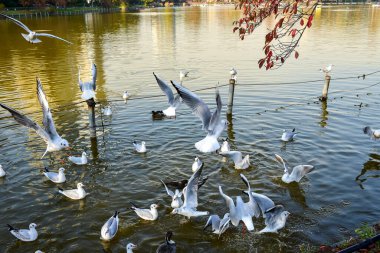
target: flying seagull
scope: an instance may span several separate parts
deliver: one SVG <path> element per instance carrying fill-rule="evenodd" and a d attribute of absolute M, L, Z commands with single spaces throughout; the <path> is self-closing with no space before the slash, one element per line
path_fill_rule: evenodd
<path fill-rule="evenodd" d="M 37 82 L 37 93 L 40 105 L 41 105 L 43 114 L 43 122 L 44 129 L 37 124 L 26 116 L 22 114 L 14 109 L 0 103 L 0 106 L 7 110 L 11 113 L 13 117 L 18 123 L 34 130 L 35 130 L 38 135 L 42 137 L 47 144 L 47 148 L 41 159 L 44 157 L 47 152 L 58 151 L 64 148 L 69 148 L 68 141 L 60 137 L 55 128 L 54 122 L 52 116 L 51 111 L 49 107 L 47 99 L 43 91 L 41 82 L 40 82 L 39 78 L 36 78 Z"/>
<path fill-rule="evenodd" d="M 160 78 L 153 72 L 153 74 L 156 80 L 158 85 L 167 97 L 169 106 L 168 108 L 162 111 L 152 111 L 153 116 L 159 116 L 163 114 L 164 116 L 169 117 L 175 117 L 176 115 L 176 109 L 180 106 L 181 102 L 180 96 L 178 95 L 174 96 L 172 89 L 169 86 L 165 81 Z"/>
<path fill-rule="evenodd" d="M 22 32 L 22 36 L 29 42 L 33 44 L 43 42 L 37 38 L 40 37 L 42 36 L 45 37 L 49 37 L 61 40 L 69 44 L 73 44 L 73 43 L 54 35 L 46 33 L 41 33 L 34 31 L 30 30 L 27 26 L 20 21 L 16 19 L 6 15 L 0 13 L 0 16 L 2 16 L 11 20 L 16 24 L 29 33 L 27 34 L 23 34 Z"/>
<path fill-rule="evenodd" d="M 276 154 L 275 153 L 275 157 L 277 161 L 283 164 L 284 170 L 284 174 L 282 177 L 282 181 L 286 183 L 297 182 L 299 182 L 306 174 L 311 172 L 314 168 L 314 166 L 310 165 L 299 165 L 294 167 L 291 172 L 289 172 L 289 168 L 286 161 L 280 156 Z"/>
<path fill-rule="evenodd" d="M 285 211 L 283 206 L 281 205 L 277 205 L 269 209 L 265 212 L 266 215 L 265 220 L 265 224 L 267 226 L 258 233 L 267 233 L 269 232 L 272 233 L 277 233 L 278 230 L 283 228 L 290 213 L 287 211 Z"/>
<path fill-rule="evenodd" d="M 219 144 L 217 139 L 221 134 L 224 130 L 227 122 L 221 119 L 222 101 L 218 89 L 216 89 L 216 102 L 217 106 L 216 110 L 212 113 L 206 104 L 197 95 L 186 88 L 177 84 L 172 81 L 172 85 L 174 86 L 184 102 L 188 105 L 193 112 L 201 119 L 203 125 L 203 129 L 207 132 L 207 136 L 203 139 L 195 144 L 195 147 L 200 151 L 206 153 L 215 151 L 220 148 L 220 144 Z"/>
<path fill-rule="evenodd" d="M 92 75 L 92 80 L 91 80 L 87 82 L 83 82 L 81 79 L 81 68 L 79 65 L 78 76 L 79 87 L 82 92 L 81 98 L 85 100 L 88 100 L 92 98 L 95 98 L 96 83 L 97 73 L 97 68 L 96 64 L 92 63 L 92 69 L 91 67 Z"/>
<path fill-rule="evenodd" d="M 116 211 L 115 211 L 114 215 L 109 218 L 106 223 L 102 226 L 101 231 L 101 239 L 105 240 L 106 241 L 110 241 L 116 234 L 118 230 L 119 218 L 118 216 L 120 212 Z"/>
<path fill-rule="evenodd" d="M 38 236 L 38 234 L 36 230 L 37 225 L 33 223 L 32 222 L 29 226 L 29 229 L 17 229 L 8 224 L 7 225 L 9 229 L 10 233 L 18 239 L 22 241 L 23 241 L 27 242 L 36 240 Z"/>
<path fill-rule="evenodd" d="M 204 228 L 204 231 L 207 227 L 211 226 L 212 228 L 212 232 L 219 235 L 219 236 L 227 230 L 229 226 L 230 220 L 229 213 L 226 213 L 222 219 L 217 215 L 211 215 L 208 220 Z"/>

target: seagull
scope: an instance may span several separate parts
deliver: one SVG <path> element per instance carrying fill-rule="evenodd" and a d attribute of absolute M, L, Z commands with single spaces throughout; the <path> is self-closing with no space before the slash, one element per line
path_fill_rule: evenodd
<path fill-rule="evenodd" d="M 109 218 L 106 223 L 102 226 L 101 231 L 101 239 L 105 240 L 106 241 L 110 241 L 116 234 L 118 230 L 119 218 L 118 216 L 120 212 L 116 211 L 115 211 L 114 215 Z"/>
<path fill-rule="evenodd" d="M 292 131 L 289 131 L 283 130 L 283 134 L 282 135 L 281 140 L 287 142 L 293 140 L 293 138 L 298 134 L 295 132 L 295 128 L 294 127 Z"/>
<path fill-rule="evenodd" d="M 123 98 L 126 103 L 129 97 L 129 95 L 128 91 L 125 91 L 123 94 Z"/>
<path fill-rule="evenodd" d="M 328 74 L 332 71 L 332 67 L 336 65 L 330 64 L 329 65 L 322 69 L 320 69 L 320 72 L 324 72 L 326 75 L 330 75 Z"/>
<path fill-rule="evenodd" d="M 156 204 L 152 204 L 150 205 L 150 209 L 146 209 L 138 208 L 135 204 L 131 203 L 132 205 L 131 209 L 134 210 L 139 217 L 145 220 L 152 220 L 152 221 L 157 219 L 158 217 L 158 210 L 157 212 L 158 205 Z"/>
<path fill-rule="evenodd" d="M 175 193 L 169 189 L 168 188 L 165 183 L 161 180 L 162 183 L 165 187 L 167 194 L 172 197 L 171 207 L 174 208 L 180 208 L 178 207 L 182 206 L 183 202 L 181 198 L 182 196 L 182 192 L 181 192 L 177 189 L 176 188 Z"/>
<path fill-rule="evenodd" d="M 261 233 L 265 233 L 269 232 L 273 233 L 277 233 L 278 230 L 283 228 L 290 213 L 287 211 L 285 211 L 283 206 L 281 205 L 275 205 L 277 206 L 271 208 L 266 211 L 266 215 L 265 222 L 266 227 L 260 231 L 258 232 Z"/>
<path fill-rule="evenodd" d="M 226 213 L 222 219 L 217 215 L 211 215 L 208 220 L 204 228 L 204 231 L 208 226 L 212 226 L 212 232 L 219 235 L 219 236 L 227 230 L 229 226 L 230 220 L 229 213 Z"/>
<path fill-rule="evenodd" d="M 33 223 L 32 222 L 29 226 L 29 229 L 17 229 L 8 224 L 7 225 L 9 229 L 10 233 L 18 239 L 22 241 L 23 241 L 27 242 L 36 240 L 38 236 L 38 234 L 36 230 L 37 225 Z"/>
<path fill-rule="evenodd" d="M 82 183 L 78 183 L 77 185 L 77 189 L 68 190 L 64 190 L 60 188 L 57 189 L 59 189 L 59 193 L 71 199 L 76 200 L 84 199 L 90 193 L 86 193 L 84 189 L 83 188 L 84 185 Z"/>
<path fill-rule="evenodd" d="M 262 194 L 260 194 L 256 193 L 251 190 L 251 194 L 253 198 L 256 202 L 261 211 L 263 218 L 267 217 L 266 216 L 266 213 L 265 213 L 267 210 L 272 208 L 276 206 L 275 205 L 273 201 L 268 197 Z M 242 192 L 248 195 L 248 191 L 244 191 Z"/>
<path fill-rule="evenodd" d="M 228 138 L 224 140 L 223 139 L 222 147 L 221 145 L 220 152 L 229 152 L 230 150 L 230 146 L 228 142 Z"/>
<path fill-rule="evenodd" d="M 26 116 L 22 114 L 14 109 L 0 103 L 0 106 L 9 111 L 12 115 L 16 122 L 29 128 L 35 130 L 38 135 L 42 137 L 47 144 L 47 148 L 41 159 L 44 157 L 47 152 L 58 151 L 64 148 L 69 148 L 68 141 L 60 137 L 55 128 L 54 122 L 52 116 L 51 111 L 49 107 L 48 102 L 42 88 L 42 85 L 39 79 L 40 78 L 36 78 L 37 82 L 37 93 L 40 105 L 41 105 L 43 114 L 43 123 L 44 129 L 37 124 Z"/>
<path fill-rule="evenodd" d="M 78 79 L 80 89 L 82 92 L 81 98 L 85 100 L 89 100 L 90 99 L 95 98 L 96 83 L 97 73 L 97 68 L 96 64 L 92 63 L 92 69 L 91 67 L 92 73 L 92 80 L 87 82 L 83 82 L 81 79 L 81 75 L 80 74 L 81 69 L 79 66 Z"/>
<path fill-rule="evenodd" d="M 186 179 L 178 181 L 165 182 L 165 184 L 170 186 L 175 187 L 181 190 L 186 187 L 187 183 L 188 185 L 188 180 Z M 206 175 L 205 177 L 199 178 L 198 183 L 198 189 L 201 188 L 208 179 L 208 178 Z"/>
<path fill-rule="evenodd" d="M 2 167 L 2 165 L 0 165 L 0 178 L 5 176 L 6 174 L 6 173 Z"/>
<path fill-rule="evenodd" d="M 58 173 L 56 172 L 50 172 L 45 166 L 44 170 L 46 170 L 43 173 L 49 180 L 55 183 L 64 183 L 66 180 L 65 174 L 64 173 L 65 169 L 63 168 L 59 168 Z"/>
<path fill-rule="evenodd" d="M 162 114 L 167 117 L 175 117 L 176 115 L 176 109 L 180 106 L 181 102 L 180 96 L 178 95 L 174 96 L 173 92 L 169 86 L 165 81 L 160 78 L 153 72 L 154 77 L 155 77 L 159 87 L 164 92 L 168 99 L 168 101 L 169 107 L 166 109 L 162 111 L 152 111 L 153 116 L 154 115 L 160 115 Z"/>
<path fill-rule="evenodd" d="M 236 81 L 235 82 L 237 81 L 237 72 L 235 68 L 231 68 L 230 71 L 231 78 L 230 76 L 230 78 Z"/>
<path fill-rule="evenodd" d="M 134 249 L 138 246 L 132 243 L 128 243 L 126 247 L 126 252 L 129 253 L 133 253 L 133 249 Z"/>
<path fill-rule="evenodd" d="M 218 152 L 218 154 L 224 157 L 230 158 L 234 161 L 235 167 L 235 169 L 241 170 L 246 169 L 250 166 L 249 155 L 246 155 L 243 160 L 242 155 L 243 154 L 239 151 L 228 151 L 226 152 Z"/>
<path fill-rule="evenodd" d="M 102 111 L 105 116 L 111 116 L 112 115 L 112 111 L 111 106 L 106 106 Z"/>
<path fill-rule="evenodd" d="M 363 132 L 371 137 L 378 138 L 380 138 L 380 129 L 375 129 L 377 130 L 370 128 L 372 127 L 366 126 L 363 130 Z"/>
<path fill-rule="evenodd" d="M 133 144 L 136 152 L 140 153 L 144 153 L 147 152 L 146 145 L 145 146 L 145 141 L 142 141 L 141 144 L 139 144 L 135 141 L 134 140 Z"/>
<path fill-rule="evenodd" d="M 166 234 L 165 238 L 165 242 L 158 247 L 156 251 L 156 253 L 175 253 L 176 251 L 176 244 L 171 238 L 173 235 L 174 234 L 170 231 L 169 230 Z"/>
<path fill-rule="evenodd" d="M 87 155 L 86 152 L 82 152 L 82 156 L 81 157 L 69 156 L 68 159 L 75 164 L 80 165 L 84 165 L 88 163 Z"/>
<path fill-rule="evenodd" d="M 187 77 L 188 77 L 189 71 L 181 70 L 179 73 L 180 81 L 182 85 L 182 83 L 184 78 Z"/>
<path fill-rule="evenodd" d="M 23 34 L 22 32 L 22 36 L 29 42 L 33 44 L 43 42 L 36 37 L 38 37 L 42 36 L 47 37 L 58 39 L 70 44 L 74 44 L 73 43 L 54 35 L 46 33 L 39 33 L 35 31 L 30 30 L 27 26 L 20 21 L 16 19 L 6 15 L 0 13 L 0 16 L 2 16 L 11 20 L 16 24 L 29 33 L 27 34 Z"/>
<path fill-rule="evenodd" d="M 289 172 L 289 168 L 286 163 L 287 163 L 282 157 L 276 154 L 275 153 L 275 157 L 277 161 L 283 164 L 284 168 L 284 174 L 282 177 L 282 181 L 286 183 L 297 182 L 299 182 L 307 173 L 311 172 L 314 168 L 314 166 L 310 165 L 301 165 L 295 166 L 292 170 L 290 174 Z"/>
<path fill-rule="evenodd" d="M 173 86 L 174 86 L 182 99 L 201 120 L 203 124 L 203 129 L 207 132 L 207 136 L 203 139 L 195 144 L 195 147 L 200 151 L 204 153 L 213 152 L 220 148 L 220 146 L 217 139 L 221 134 L 224 130 L 226 126 L 226 121 L 220 119 L 222 106 L 222 101 L 218 89 L 216 89 L 216 102 L 217 106 L 216 110 L 212 114 L 208 107 L 197 95 L 186 88 L 177 84 L 172 81 Z"/>
<path fill-rule="evenodd" d="M 197 157 L 196 156 L 192 165 L 192 171 L 195 172 L 203 165 L 203 162 Z"/>
<path fill-rule="evenodd" d="M 244 203 L 241 197 L 242 196 L 237 196 L 236 199 L 236 206 L 232 198 L 225 194 L 224 194 L 221 186 L 219 186 L 219 191 L 221 195 L 224 199 L 229 209 L 230 216 L 231 222 L 234 226 L 238 226 L 241 219 L 243 221 L 249 232 L 254 230 L 254 225 L 252 220 L 252 216 L 259 217 L 260 213 L 259 207 L 253 198 L 251 194 L 250 196 L 249 194 L 250 198 L 249 202 Z M 245 182 L 246 178 L 241 173 L 241 177 L 244 182 Z M 248 185 L 249 187 L 249 182 Z"/>
<path fill-rule="evenodd" d="M 179 214 L 185 216 L 189 218 L 195 216 L 195 217 L 200 216 L 207 215 L 210 213 L 206 211 L 197 211 L 198 201 L 198 184 L 200 176 L 202 172 L 202 165 L 191 177 L 188 182 L 187 186 L 183 189 L 184 201 L 183 205 L 181 207 L 173 209 L 172 214 Z"/>

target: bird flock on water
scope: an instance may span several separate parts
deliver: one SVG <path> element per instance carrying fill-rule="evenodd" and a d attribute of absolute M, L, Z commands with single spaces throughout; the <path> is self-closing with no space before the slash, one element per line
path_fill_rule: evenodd
<path fill-rule="evenodd" d="M 210 214 L 198 205 L 198 191 L 209 177 L 202 177 L 202 172 L 205 165 L 197 155 L 191 167 L 193 173 L 188 180 L 169 182 L 160 181 L 171 200 L 172 214 L 182 215 L 190 219 L 191 217 L 208 216 L 204 229 L 211 227 L 211 231 L 219 237 L 229 229 L 230 225 L 238 227 L 241 223 L 249 231 L 255 231 L 253 219 L 264 218 L 265 227 L 257 233 L 276 233 L 285 226 L 289 213 L 283 205 L 274 203 L 270 198 L 262 194 L 256 193 L 251 189 L 250 183 L 244 174 L 240 174 L 241 179 L 247 188 L 243 193 L 243 196 L 235 196 L 235 201 L 223 191 L 223 186 L 219 184 L 219 193 L 229 212 L 222 214 Z M 232 160 L 236 170 L 243 171 L 250 167 L 250 157 L 237 150 L 231 150 L 228 139 L 222 140 L 222 145 L 219 144 L 219 138 L 226 128 L 227 122 L 222 119 L 221 111 L 223 106 L 221 97 L 217 87 L 215 95 L 216 108 L 213 112 L 206 103 L 196 94 L 183 86 L 183 80 L 188 77 L 189 71 L 182 70 L 179 75 L 180 83 L 170 80 L 173 90 L 168 83 L 153 72 L 154 77 L 159 87 L 166 96 L 169 107 L 161 111 L 152 111 L 152 118 L 160 117 L 175 118 L 179 106 L 183 103 L 189 107 L 192 111 L 202 122 L 202 128 L 206 136 L 194 144 L 195 148 L 203 153 L 214 153 L 221 156 L 225 162 Z M 51 110 L 40 80 L 37 76 L 36 81 L 37 98 L 41 106 L 43 121 L 41 126 L 24 114 L 2 103 L 0 106 L 9 112 L 17 123 L 34 130 L 46 143 L 46 150 L 41 159 L 49 152 L 54 152 L 69 148 L 69 142 L 61 137 L 56 130 Z M 283 166 L 284 172 L 281 179 L 285 183 L 298 183 L 307 174 L 315 170 L 313 165 L 300 165 L 290 168 L 286 160 L 275 153 L 274 158 Z M 91 66 L 92 78 L 84 83 L 81 78 L 81 69 L 78 70 L 78 81 L 79 87 L 82 92 L 81 98 L 85 100 L 95 99 L 96 89 L 97 67 L 93 62 Z M 115 211 L 100 229 L 100 239 L 106 241 L 112 240 L 118 232 L 120 211 Z M 72 45 L 72 43 L 54 35 L 31 30 L 24 24 L 18 20 L 0 13 L 0 15 L 10 20 L 29 33 L 21 35 L 30 43 L 40 43 L 39 37 L 43 36 L 58 39 Z M 18 229 L 7 223 L 10 233 L 19 240 L 24 242 L 35 241 L 38 237 L 37 227 L 36 223 L 31 223 L 28 229 Z M 148 207 L 139 207 L 131 201 L 131 209 L 142 219 L 154 222 L 158 217 L 159 204 L 153 203 Z M 76 189 L 64 189 L 58 186 L 58 193 L 72 200 L 78 200 L 83 199 L 91 194 L 85 191 L 83 183 L 78 182 Z M 57 172 L 44 168 L 43 174 L 47 179 L 56 184 L 66 183 L 65 168 L 59 168 Z M 158 246 L 155 252 L 176 252 L 176 243 L 172 240 L 173 232 L 169 230 L 165 236 L 165 242 Z M 88 156 L 84 151 L 80 157 L 69 156 L 68 160 L 77 165 L 84 165 L 88 163 Z M 285 142 L 293 141 L 297 134 L 296 129 L 284 130 L 280 139 Z M 144 153 L 148 152 L 145 141 L 133 141 L 133 146 L 136 153 Z M 362 130 L 372 138 L 380 138 L 380 130 L 375 130 L 367 126 Z M 125 247 L 127 253 L 131 253 L 138 246 L 129 242 Z M 229 71 L 231 80 L 237 80 L 237 70 L 233 68 Z M 107 106 L 103 110 L 103 114 L 107 116 L 112 115 L 111 107 Z M 330 65 L 320 71 L 328 75 L 334 65 Z M 126 103 L 130 95 L 126 90 L 121 96 Z M 0 177 L 5 177 L 7 173 L 0 164 Z M 248 202 L 244 202 L 244 197 L 248 195 Z M 43 253 L 37 249 L 36 253 Z"/>

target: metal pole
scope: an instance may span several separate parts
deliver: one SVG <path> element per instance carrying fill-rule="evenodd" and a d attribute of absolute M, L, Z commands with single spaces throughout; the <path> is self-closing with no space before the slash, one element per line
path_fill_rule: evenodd
<path fill-rule="evenodd" d="M 325 83 L 323 88 L 322 95 L 320 99 L 322 101 L 326 101 L 328 96 L 328 91 L 330 83 L 331 77 L 331 76 L 327 74 L 325 77 Z"/>
<path fill-rule="evenodd" d="M 235 83 L 235 79 L 230 79 L 229 82 L 229 93 L 227 105 L 227 114 L 232 114 L 233 103 L 234 95 Z"/>
<path fill-rule="evenodd" d="M 89 121 L 90 133 L 90 137 L 96 137 L 96 132 L 95 115 L 95 107 L 96 103 L 92 97 L 91 99 L 87 100 L 86 99 L 87 106 L 88 104 Z"/>

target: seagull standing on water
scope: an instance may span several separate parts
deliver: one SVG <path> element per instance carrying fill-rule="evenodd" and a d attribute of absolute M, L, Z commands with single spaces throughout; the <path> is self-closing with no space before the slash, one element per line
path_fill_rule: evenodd
<path fill-rule="evenodd" d="M 0 165 L 0 178 L 5 176 L 6 174 L 6 173 L 2 167 L 2 165 Z"/>
<path fill-rule="evenodd" d="M 115 211 L 114 215 L 109 218 L 106 223 L 102 226 L 101 231 L 101 239 L 105 240 L 106 241 L 110 241 L 116 234 L 118 230 L 119 218 L 118 216 L 120 212 L 116 211 Z"/>
<path fill-rule="evenodd" d="M 138 246 L 132 243 L 128 243 L 126 247 L 126 253 L 133 253 L 133 249 L 134 249 Z"/>
<path fill-rule="evenodd" d="M 112 111 L 111 106 L 105 106 L 105 107 L 102 111 L 102 113 L 106 116 L 111 116 L 112 115 Z"/>
<path fill-rule="evenodd" d="M 82 152 L 82 156 L 81 157 L 69 156 L 68 159 L 75 164 L 79 165 L 83 165 L 87 164 L 88 161 L 86 152 Z"/>
<path fill-rule="evenodd" d="M 261 233 L 276 233 L 285 226 L 286 221 L 290 213 L 287 211 L 285 211 L 283 206 L 281 205 L 276 205 L 276 206 L 269 209 L 265 212 L 266 216 L 265 219 L 265 223 L 266 227 L 260 231 L 258 232 Z"/>
<path fill-rule="evenodd" d="M 125 103 L 126 103 L 129 97 L 129 95 L 128 91 L 125 91 L 123 94 L 123 98 Z"/>
<path fill-rule="evenodd" d="M 282 177 L 282 181 L 286 183 L 297 182 L 299 182 L 306 174 L 311 172 L 314 168 L 314 166 L 310 165 L 301 165 L 295 166 L 292 170 L 290 174 L 289 169 L 289 168 L 286 161 L 280 156 L 276 154 L 275 153 L 275 157 L 277 161 L 283 164 L 284 168 L 284 174 Z"/>
<path fill-rule="evenodd" d="M 81 98 L 85 100 L 89 100 L 90 99 L 95 98 L 96 83 L 97 73 L 97 68 L 96 64 L 92 63 L 92 69 L 91 67 L 92 75 L 92 80 L 87 82 L 83 82 L 81 79 L 80 70 L 81 72 L 81 67 L 79 67 L 78 76 L 78 80 L 80 89 L 82 92 Z"/>
<path fill-rule="evenodd" d="M 22 36 L 29 42 L 33 44 L 43 42 L 36 37 L 40 37 L 43 36 L 45 37 L 49 37 L 61 40 L 67 43 L 72 44 L 74 44 L 66 40 L 54 35 L 46 33 L 39 33 L 35 31 L 30 30 L 27 26 L 20 21 L 16 19 L 6 15 L 0 13 L 0 16 L 2 16 L 11 20 L 16 24 L 29 33 L 27 34 L 23 34 L 22 32 Z"/>
<path fill-rule="evenodd" d="M 207 136 L 202 140 L 195 143 L 195 147 L 201 152 L 206 153 L 213 152 L 220 148 L 220 144 L 218 142 L 218 138 L 224 130 L 226 126 L 226 121 L 222 120 L 221 119 L 222 101 L 218 89 L 216 89 L 216 102 L 217 106 L 216 110 L 212 114 L 208 107 L 197 95 L 186 88 L 172 82 L 173 86 L 174 86 L 184 102 L 188 105 L 193 112 L 201 119 L 203 125 L 203 129 L 207 132 Z"/>
<path fill-rule="evenodd" d="M 222 219 L 217 215 L 211 215 L 208 220 L 204 228 L 204 231 L 208 226 L 212 226 L 212 232 L 219 235 L 219 236 L 227 230 L 229 226 L 230 220 L 229 213 L 226 213 Z"/>
<path fill-rule="evenodd" d="M 189 218 L 194 216 L 195 217 L 200 216 L 207 215 L 210 213 L 206 211 L 197 211 L 198 201 L 198 188 L 199 190 L 198 184 L 200 176 L 202 172 L 202 165 L 191 177 L 188 182 L 187 186 L 183 189 L 184 201 L 183 205 L 179 208 L 175 208 L 172 212 L 172 214 L 179 214 L 185 216 Z"/>
<path fill-rule="evenodd" d="M 371 127 L 367 126 L 363 129 L 363 132 L 371 137 L 376 138 L 380 138 L 380 129 L 372 129 Z"/>
<path fill-rule="evenodd" d="M 294 127 L 292 131 L 289 131 L 283 130 L 283 134 L 282 135 L 281 140 L 286 142 L 290 141 L 294 140 L 292 139 L 298 134 L 295 132 L 295 128 Z"/>
<path fill-rule="evenodd" d="M 161 180 L 162 183 L 165 187 L 167 194 L 171 197 L 172 197 L 171 207 L 174 208 L 180 208 L 178 207 L 182 206 L 183 202 L 181 198 L 182 196 L 182 192 L 180 192 L 177 188 L 174 192 L 169 189 L 168 188 L 165 183 Z"/>
<path fill-rule="evenodd" d="M 135 141 L 134 140 L 133 144 L 136 152 L 141 153 L 143 153 L 147 152 L 145 141 L 142 141 L 141 144 L 139 144 Z"/>
<path fill-rule="evenodd" d="M 45 170 L 43 173 L 49 180 L 55 183 L 64 183 L 66 180 L 65 174 L 64 173 L 65 169 L 63 168 L 59 168 L 58 173 L 57 172 L 53 172 L 49 171 L 45 166 L 44 170 Z"/>
<path fill-rule="evenodd" d="M 82 183 L 78 183 L 77 185 L 77 189 L 68 190 L 64 190 L 60 188 L 58 188 L 59 190 L 58 192 L 63 195 L 71 199 L 75 200 L 79 200 L 85 198 L 85 197 L 90 194 L 88 192 L 87 194 L 83 188 L 84 185 Z"/>
<path fill-rule="evenodd" d="M 29 226 L 29 229 L 17 229 L 8 224 L 7 225 L 9 229 L 10 233 L 18 239 L 25 242 L 33 241 L 37 239 L 38 235 L 36 228 L 38 226 L 32 222 Z"/>
<path fill-rule="evenodd" d="M 203 164 L 203 162 L 197 157 L 196 156 L 192 165 L 192 169 L 193 173 L 197 171 Z"/>
<path fill-rule="evenodd" d="M 157 212 L 158 205 L 156 204 L 152 204 L 150 205 L 150 209 L 146 209 L 138 208 L 135 204 L 131 203 L 132 205 L 131 209 L 134 210 L 139 217 L 145 220 L 151 220 L 153 221 L 157 219 L 158 217 L 158 210 Z"/>
<path fill-rule="evenodd" d="M 173 235 L 174 234 L 170 231 L 169 230 L 166 234 L 165 238 L 165 242 L 158 247 L 156 251 L 156 253 L 175 253 L 176 251 L 176 244 L 171 238 Z"/>
<path fill-rule="evenodd" d="M 37 93 L 39 102 L 42 108 L 43 116 L 43 123 L 44 129 L 42 128 L 36 123 L 24 115 L 12 108 L 0 103 L 0 106 L 9 111 L 12 115 L 16 122 L 29 128 L 35 130 L 38 135 L 42 137 L 47 144 L 47 148 L 41 159 L 44 157 L 47 152 L 58 151 L 65 148 L 69 148 L 68 141 L 60 137 L 55 128 L 54 122 L 52 116 L 51 111 L 49 107 L 48 102 L 42 88 L 42 85 L 39 79 L 37 77 Z"/>
<path fill-rule="evenodd" d="M 180 96 L 178 95 L 174 96 L 172 89 L 169 86 L 165 81 L 160 78 L 153 72 L 153 74 L 156 80 L 158 85 L 167 97 L 168 99 L 169 107 L 166 109 L 162 111 L 152 111 L 153 116 L 154 115 L 158 115 L 163 114 L 167 117 L 175 117 L 176 115 L 176 109 L 180 106 L 181 102 Z"/>
<path fill-rule="evenodd" d="M 240 151 L 228 151 L 226 152 L 218 152 L 218 154 L 222 156 L 227 158 L 231 158 L 234 162 L 235 166 L 235 169 L 241 170 L 246 169 L 250 166 L 249 155 L 246 155 L 243 159 L 242 154 Z"/>

